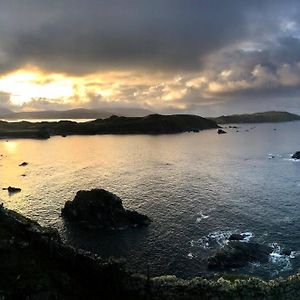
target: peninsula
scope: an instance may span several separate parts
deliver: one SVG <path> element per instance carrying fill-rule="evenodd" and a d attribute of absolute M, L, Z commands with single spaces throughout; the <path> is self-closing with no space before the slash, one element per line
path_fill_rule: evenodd
<path fill-rule="evenodd" d="M 0 121 L 0 138 L 48 138 L 52 136 L 59 135 L 65 136 L 70 135 L 86 135 L 109 134 L 168 134 L 202 130 L 207 129 L 219 128 L 215 121 L 207 119 L 194 115 L 163 115 L 153 114 L 143 117 L 124 117 L 112 116 L 108 118 L 80 123 L 72 121 L 46 122 L 36 122 L 36 123 L 21 121 L 23 122 L 12 122 Z"/>
<path fill-rule="evenodd" d="M 215 118 L 209 118 L 212 120 L 218 123 L 219 124 L 230 124 L 253 123 L 269 123 L 288 122 L 293 121 L 300 120 L 300 115 L 295 114 L 287 112 L 275 111 L 268 111 L 266 112 L 261 112 L 249 114 L 237 114 L 224 116 L 220 116 Z"/>

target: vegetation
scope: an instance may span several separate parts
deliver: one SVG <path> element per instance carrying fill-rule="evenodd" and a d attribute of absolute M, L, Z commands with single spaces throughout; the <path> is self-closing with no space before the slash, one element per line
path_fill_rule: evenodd
<path fill-rule="evenodd" d="M 289 277 L 266 281 L 258 278 L 244 276 L 238 277 L 230 275 L 209 278 L 197 277 L 189 280 L 185 280 L 172 276 L 151 277 L 147 274 L 134 274 L 126 269 L 123 263 L 114 259 L 104 260 L 95 255 L 81 250 L 77 250 L 62 243 L 58 234 L 55 230 L 42 227 L 37 223 L 15 212 L 0 207 L 0 257 L 1 261 L 0 276 L 0 299 L 126 299 L 171 300 L 198 299 L 300 299 L 300 273 Z"/>

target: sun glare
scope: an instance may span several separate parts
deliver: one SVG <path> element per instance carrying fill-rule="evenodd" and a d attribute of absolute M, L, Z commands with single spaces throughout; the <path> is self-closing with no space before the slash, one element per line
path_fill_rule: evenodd
<path fill-rule="evenodd" d="M 72 80 L 68 79 L 61 75 L 53 75 L 49 76 L 34 72 L 19 71 L 19 72 L 12 73 L 0 79 L 0 91 L 10 94 L 10 100 L 12 104 L 21 106 L 23 104 L 30 101 L 35 98 L 58 99 L 70 97 L 73 95 L 73 85 Z"/>

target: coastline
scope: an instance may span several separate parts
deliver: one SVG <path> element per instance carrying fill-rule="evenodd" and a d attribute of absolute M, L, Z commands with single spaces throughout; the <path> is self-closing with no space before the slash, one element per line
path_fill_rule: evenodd
<path fill-rule="evenodd" d="M 206 129 L 215 129 L 219 128 L 216 122 L 196 115 L 150 115 L 145 117 L 123 117 L 113 116 L 106 119 L 99 119 L 92 121 L 79 123 L 71 121 L 47 122 L 39 122 L 35 123 L 25 122 L 12 122 L 0 121 L 0 138 L 28 138 L 47 139 L 53 136 L 59 135 L 63 136 L 72 135 L 89 135 L 112 134 L 170 134 L 186 132 L 197 132 Z"/>
<path fill-rule="evenodd" d="M 38 223 L 2 206 L 0 210 L 1 237 L 0 252 L 2 263 L 2 274 L 0 282 L 0 296 L 6 299 L 24 299 L 28 297 L 32 299 L 50 299 L 54 297 L 58 299 L 95 299 L 101 297 L 108 299 L 228 299 L 236 298 L 247 299 L 300 299 L 300 273 L 284 278 L 277 278 L 273 280 L 266 281 L 256 277 L 224 275 L 213 278 L 198 277 L 188 280 L 184 280 L 171 275 L 152 277 L 148 274 L 136 274 L 125 268 L 123 261 L 112 259 L 105 260 L 96 255 L 70 246 L 62 242 L 56 230 L 40 226 Z"/>

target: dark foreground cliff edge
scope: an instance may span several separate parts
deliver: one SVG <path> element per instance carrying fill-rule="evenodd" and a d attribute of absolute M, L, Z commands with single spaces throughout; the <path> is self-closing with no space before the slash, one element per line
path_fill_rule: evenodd
<path fill-rule="evenodd" d="M 266 281 L 253 277 L 242 277 L 238 279 L 234 277 L 225 276 L 208 279 L 199 277 L 188 280 L 184 280 L 171 276 L 152 277 L 140 274 L 135 274 L 126 269 L 123 263 L 114 259 L 104 260 L 97 256 L 71 247 L 61 242 L 58 233 L 54 230 L 42 227 L 35 222 L 13 211 L 0 207 L 0 299 L 161 299 L 259 299 L 300 299 L 300 274 L 284 278 Z"/>
<path fill-rule="evenodd" d="M 0 121 L 0 138 L 48 138 L 55 135 L 60 135 L 64 136 L 71 135 L 85 135 L 108 134 L 167 134 L 201 130 L 208 129 L 218 128 L 217 122 L 194 115 L 163 115 L 153 114 L 145 117 L 123 117 L 113 116 L 106 119 L 98 119 L 94 121 L 79 123 L 71 121 L 47 122 L 40 122 L 34 123 L 22 121 L 23 122 L 12 122 Z"/>

